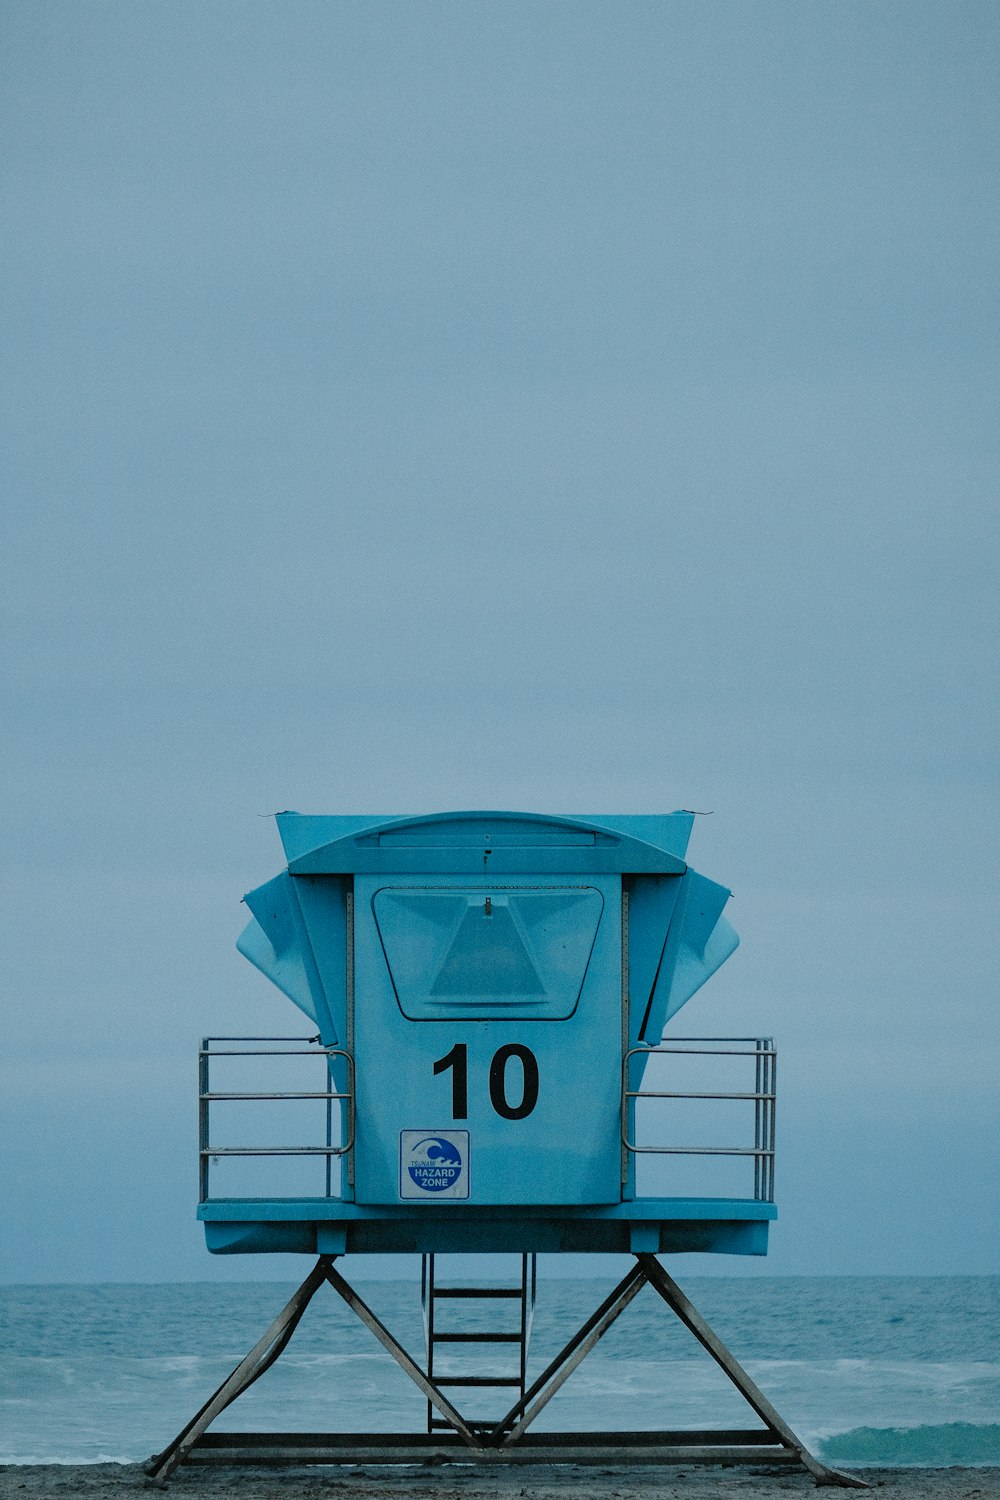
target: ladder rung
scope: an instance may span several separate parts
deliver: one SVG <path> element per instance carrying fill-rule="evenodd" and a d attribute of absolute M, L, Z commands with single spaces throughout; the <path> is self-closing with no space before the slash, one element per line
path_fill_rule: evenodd
<path fill-rule="evenodd" d="M 466 1387 L 473 1388 L 520 1387 L 521 1382 L 519 1377 L 482 1377 L 476 1376 L 454 1377 L 442 1377 L 435 1374 L 431 1378 L 437 1387 Z"/>
<path fill-rule="evenodd" d="M 431 1343 L 435 1347 L 440 1344 L 469 1346 L 474 1345 L 504 1345 L 522 1347 L 522 1341 L 520 1335 L 516 1334 L 496 1333 L 466 1333 L 442 1334 L 434 1333 Z"/>
<path fill-rule="evenodd" d="M 470 1298 L 481 1299 L 504 1298 L 514 1298 L 521 1299 L 523 1295 L 521 1288 L 486 1288 L 464 1287 L 435 1287 L 431 1290 L 434 1298 Z"/>

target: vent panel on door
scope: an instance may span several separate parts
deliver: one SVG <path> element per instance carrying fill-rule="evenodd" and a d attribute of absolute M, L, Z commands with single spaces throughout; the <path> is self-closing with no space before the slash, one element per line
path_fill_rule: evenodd
<path fill-rule="evenodd" d="M 400 1009 L 409 1019 L 497 1018 L 506 1014 L 538 1019 L 566 1019 L 576 1009 L 603 910 L 603 897 L 594 887 L 492 888 L 461 889 L 388 887 L 376 891 L 371 905 Z"/>

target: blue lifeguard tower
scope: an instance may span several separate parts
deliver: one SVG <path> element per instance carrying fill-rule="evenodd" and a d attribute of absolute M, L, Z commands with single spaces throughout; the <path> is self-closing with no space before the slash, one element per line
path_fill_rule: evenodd
<path fill-rule="evenodd" d="M 287 868 L 244 898 L 252 917 L 237 946 L 310 1019 L 311 1035 L 299 1038 L 206 1037 L 200 1053 L 200 1218 L 213 1254 L 296 1252 L 317 1258 L 306 1280 L 247 1357 L 147 1471 L 162 1484 L 179 1462 L 643 1461 L 787 1461 L 804 1464 L 820 1483 L 849 1483 L 810 1454 L 668 1275 L 657 1256 L 680 1252 L 764 1255 L 774 1207 L 775 1051 L 767 1038 L 676 1038 L 667 1024 L 738 945 L 723 913 L 730 891 L 691 870 L 685 859 L 694 814 L 578 817 L 475 811 L 406 818 L 278 815 Z M 737 1432 L 536 1433 L 528 1426 L 645 1285 L 651 1286 L 737 1385 L 763 1425 Z M 402 1434 L 221 1434 L 207 1430 L 222 1410 L 279 1358 L 312 1296 L 324 1282 L 336 1290 L 428 1398 L 427 1432 Z M 630 1252 L 628 1273 L 534 1381 L 528 1383 L 527 1355 L 538 1252 Z M 404 1251 L 421 1254 L 426 1343 L 422 1361 L 406 1350 L 338 1272 L 337 1256 Z M 434 1258 L 456 1254 L 516 1253 L 521 1271 L 516 1287 L 443 1285 Z M 518 1366 L 509 1376 L 444 1374 L 434 1361 L 443 1343 L 512 1343 Z M 516 1299 L 518 1327 L 504 1332 L 454 1332 L 442 1327 L 449 1298 Z M 698 1145 L 674 1133 L 670 1109 L 743 1110 L 745 1136 Z M 486 1419 L 462 1415 L 446 1387 L 516 1393 L 510 1409 Z M 746 1173 L 741 1185 L 706 1190 L 707 1178 L 721 1166 Z M 715 1082 L 704 1069 L 747 1069 L 740 1084 Z M 276 1136 L 250 1125 L 250 1110 L 272 1111 Z M 290 1067 L 312 1068 L 310 1086 L 288 1083 Z"/>

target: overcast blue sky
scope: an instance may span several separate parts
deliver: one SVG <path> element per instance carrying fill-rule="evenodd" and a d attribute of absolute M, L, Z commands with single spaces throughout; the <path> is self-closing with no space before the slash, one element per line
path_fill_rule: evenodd
<path fill-rule="evenodd" d="M 570 811 L 702 809 L 690 850 L 694 867 L 732 887 L 741 950 L 684 1013 L 688 1031 L 774 1033 L 780 1045 L 778 1223 L 767 1273 L 998 1271 L 997 774 L 998 158 L 1000 11 L 995 3 L 725 3 L 329 3 L 325 0 L 4 0 L 0 7 L 4 447 L 3 633 L 4 1202 L 0 1274 L 11 1281 L 289 1275 L 288 1263 L 209 1259 L 196 1223 L 194 1048 L 202 1032 L 296 1030 L 296 1012 L 234 952 L 242 894 L 280 869 L 274 810 L 411 812 L 478 806 Z"/>

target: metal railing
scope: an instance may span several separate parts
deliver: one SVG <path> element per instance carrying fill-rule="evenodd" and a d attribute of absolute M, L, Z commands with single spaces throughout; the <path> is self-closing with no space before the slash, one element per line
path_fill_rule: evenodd
<path fill-rule="evenodd" d="M 298 1037 L 215 1036 L 203 1038 L 199 1054 L 199 1186 L 201 1203 L 210 1200 L 210 1169 L 212 1162 L 222 1158 L 325 1157 L 325 1197 L 333 1197 L 332 1160 L 346 1156 L 353 1148 L 355 1129 L 355 1098 L 353 1057 L 343 1048 L 319 1046 L 319 1041 Z M 211 1141 L 211 1104 L 218 1102 L 253 1101 L 306 1101 L 325 1101 L 325 1141 L 323 1145 L 255 1146 L 219 1145 Z M 211 1089 L 210 1070 L 212 1059 L 224 1058 L 276 1058 L 309 1057 L 323 1062 L 328 1088 L 321 1090 L 215 1090 Z M 342 1059 L 347 1089 L 340 1090 L 329 1087 L 336 1059 Z M 334 1144 L 334 1119 L 340 1125 L 341 1105 L 346 1106 L 346 1133 L 343 1142 Z M 252 1047 L 234 1044 L 255 1043 Z"/>
<path fill-rule="evenodd" d="M 752 1157 L 754 1164 L 754 1198 L 759 1201 L 774 1202 L 774 1186 L 776 1083 L 776 1052 L 772 1039 L 738 1037 L 730 1038 L 679 1037 L 666 1044 L 630 1048 L 624 1055 L 622 1074 L 622 1144 L 625 1152 L 634 1155 Z M 728 1146 L 660 1145 L 641 1145 L 629 1137 L 635 1132 L 635 1102 L 650 1099 L 735 1101 L 753 1103 L 753 1144 Z M 630 1073 L 634 1058 L 650 1059 L 655 1056 L 749 1057 L 754 1061 L 754 1089 L 743 1092 L 630 1087 Z"/>
<path fill-rule="evenodd" d="M 333 1197 L 333 1161 L 347 1156 L 350 1165 L 356 1130 L 354 1061 L 347 1049 L 320 1047 L 319 1041 L 298 1037 L 213 1036 L 204 1038 L 199 1054 L 199 1181 L 201 1202 L 210 1201 L 210 1170 L 213 1162 L 225 1158 L 322 1158 L 325 1162 L 325 1197 Z M 622 1058 L 621 1138 L 623 1157 L 661 1156 L 753 1158 L 755 1200 L 774 1202 L 776 1052 L 771 1039 L 688 1037 L 651 1047 L 631 1047 Z M 652 1100 L 742 1101 L 753 1105 L 752 1145 L 640 1144 L 636 1137 L 636 1104 Z M 325 1133 L 323 1145 L 218 1145 L 211 1139 L 211 1105 L 238 1101 L 325 1102 Z M 745 1091 L 629 1086 L 635 1071 L 657 1057 L 752 1058 L 754 1087 Z M 276 1059 L 310 1057 L 323 1063 L 325 1088 L 316 1090 L 213 1089 L 209 1072 L 213 1058 Z M 332 1088 L 336 1071 L 340 1073 L 345 1087 Z M 339 1136 L 343 1124 L 343 1140 L 334 1142 L 334 1126 Z"/>

